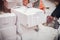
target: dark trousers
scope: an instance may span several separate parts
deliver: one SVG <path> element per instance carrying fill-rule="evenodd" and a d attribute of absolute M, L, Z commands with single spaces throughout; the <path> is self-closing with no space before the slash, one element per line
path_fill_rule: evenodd
<path fill-rule="evenodd" d="M 60 34 L 58 37 L 58 40 L 60 40 Z"/>
<path fill-rule="evenodd" d="M 51 16 L 56 17 L 59 19 L 60 15 L 60 2 L 56 7 L 56 8 L 51 15 Z"/>

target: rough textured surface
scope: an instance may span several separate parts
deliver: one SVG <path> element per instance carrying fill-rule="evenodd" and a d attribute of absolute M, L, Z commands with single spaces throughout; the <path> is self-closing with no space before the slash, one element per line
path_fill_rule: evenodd
<path fill-rule="evenodd" d="M 50 27 L 46 27 L 42 25 L 40 25 L 39 28 L 40 28 L 38 32 L 34 31 L 35 30 L 31 30 L 25 31 L 22 35 L 22 39 L 25 40 L 55 40 L 53 39 L 57 38 L 58 34 L 58 31 L 57 30 Z"/>

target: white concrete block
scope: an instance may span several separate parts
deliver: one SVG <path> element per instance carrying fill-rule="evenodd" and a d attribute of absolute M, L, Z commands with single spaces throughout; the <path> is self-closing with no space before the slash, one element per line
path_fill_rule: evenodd
<path fill-rule="evenodd" d="M 15 25 L 16 21 L 16 15 L 13 13 L 3 13 L 1 14 L 0 15 L 0 25 L 4 25 L 8 24 L 6 25 L 10 24 L 11 26 L 11 24 Z"/>
<path fill-rule="evenodd" d="M 6 28 L 4 28 L 0 29 L 1 36 L 0 36 L 2 39 L 3 40 L 16 40 L 16 26 L 14 25 Z"/>
<path fill-rule="evenodd" d="M 25 22 L 24 23 L 21 21 L 23 23 L 23 25 L 27 25 L 28 24 L 28 27 L 35 26 L 35 25 L 39 25 L 40 23 L 44 23 L 46 19 L 46 17 L 43 11 L 35 8 L 29 8 L 29 9 L 27 9 L 27 11 L 25 15 L 27 16 L 26 19 L 24 19 Z M 26 23 L 24 24 L 24 23 Z M 27 19 L 27 20 L 26 19 Z"/>

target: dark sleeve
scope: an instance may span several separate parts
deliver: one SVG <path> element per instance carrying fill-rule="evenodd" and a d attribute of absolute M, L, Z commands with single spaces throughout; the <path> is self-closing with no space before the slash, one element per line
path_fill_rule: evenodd
<path fill-rule="evenodd" d="M 60 16 L 60 4 L 58 5 L 57 5 L 56 9 L 55 9 L 51 15 L 51 16 L 59 18 Z"/>

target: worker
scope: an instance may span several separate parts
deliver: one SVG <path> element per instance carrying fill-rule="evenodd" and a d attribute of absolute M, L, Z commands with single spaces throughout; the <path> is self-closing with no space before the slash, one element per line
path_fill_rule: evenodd
<path fill-rule="evenodd" d="M 39 7 L 41 10 L 44 10 L 45 8 L 44 4 L 42 0 L 40 0 Z"/>
<path fill-rule="evenodd" d="M 39 0 L 23 0 L 23 2 L 22 2 L 24 6 L 31 8 L 32 7 L 36 6 L 35 3 Z"/>
<path fill-rule="evenodd" d="M 23 5 L 26 6 L 27 6 L 29 0 L 23 0 Z"/>
<path fill-rule="evenodd" d="M 55 3 L 50 1 L 51 0 L 40 0 L 39 7 L 39 9 L 42 9 L 47 16 L 50 15 L 51 15 L 51 13 L 55 10 L 56 6 L 56 4 Z"/>

